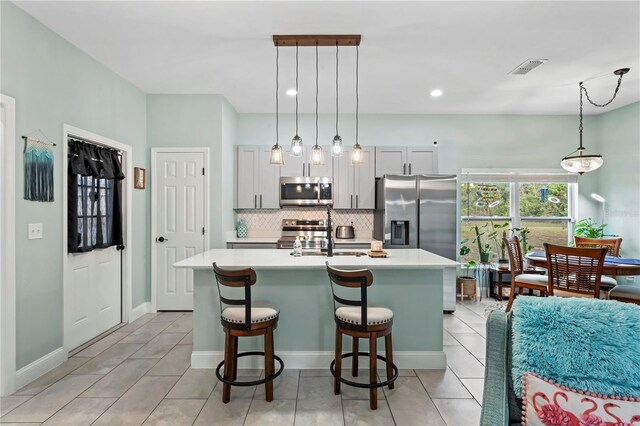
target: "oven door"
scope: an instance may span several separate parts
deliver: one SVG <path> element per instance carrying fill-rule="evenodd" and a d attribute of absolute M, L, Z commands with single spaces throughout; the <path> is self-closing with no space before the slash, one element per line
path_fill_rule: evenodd
<path fill-rule="evenodd" d="M 329 178 L 291 177 L 286 177 L 280 179 L 280 206 L 307 206 L 328 205 L 332 204 L 332 185 Z"/>

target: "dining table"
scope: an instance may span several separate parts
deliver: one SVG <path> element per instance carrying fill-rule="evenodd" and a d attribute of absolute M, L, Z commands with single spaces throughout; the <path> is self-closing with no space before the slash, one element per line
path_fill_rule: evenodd
<path fill-rule="evenodd" d="M 640 275 L 640 259 L 622 258 L 618 258 L 611 256 L 606 256 L 602 274 L 605 275 L 614 277 L 621 276 L 631 276 Z M 547 260 L 545 252 L 534 252 L 526 255 L 527 262 L 530 267 L 536 267 L 547 268 Z"/>

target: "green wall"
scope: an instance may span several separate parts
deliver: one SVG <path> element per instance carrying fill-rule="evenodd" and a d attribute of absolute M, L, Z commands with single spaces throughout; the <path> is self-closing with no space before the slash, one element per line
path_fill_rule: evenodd
<path fill-rule="evenodd" d="M 596 129 L 598 134 L 597 151 L 604 157 L 604 165 L 591 174 L 596 182 L 596 192 L 606 198 L 606 233 L 619 235 L 624 239 L 621 248 L 621 256 L 639 258 L 640 256 L 640 101 L 598 116 Z M 596 216 L 601 217 L 600 209 Z"/>
<path fill-rule="evenodd" d="M 222 95 L 147 95 L 147 130 L 149 147 L 208 147 L 210 151 L 210 168 L 208 172 L 210 185 L 210 215 L 211 221 L 210 240 L 212 248 L 224 248 L 224 232 L 233 229 L 232 194 L 233 165 L 233 141 L 235 133 L 235 111 Z"/>
<path fill-rule="evenodd" d="M 134 166 L 146 167 L 146 114 L 145 95 L 134 87 L 42 25 L 35 19 L 7 1 L 1 1 L 1 58 L 2 68 L 0 92 L 16 99 L 16 183 L 17 187 L 16 218 L 17 368 L 23 367 L 63 345 L 62 225 L 61 158 L 62 130 L 65 123 L 99 134 L 132 146 Z M 55 160 L 55 202 L 49 203 L 23 201 L 22 144 L 20 136 L 39 128 L 58 145 L 54 150 Z M 146 300 L 147 274 L 144 241 L 148 240 L 146 229 L 146 191 L 135 191 L 133 195 L 133 217 L 134 247 L 128 247 L 136 253 L 133 268 L 133 306 Z M 27 223 L 43 222 L 43 240 L 27 240 Z"/>

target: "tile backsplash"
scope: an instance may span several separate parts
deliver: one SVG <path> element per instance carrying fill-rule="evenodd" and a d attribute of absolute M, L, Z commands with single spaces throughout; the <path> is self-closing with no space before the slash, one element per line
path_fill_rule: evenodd
<path fill-rule="evenodd" d="M 281 230 L 281 224 L 283 219 L 308 219 L 313 220 L 326 219 L 326 208 L 306 208 L 266 209 L 240 209 L 235 211 L 236 215 L 236 223 L 241 219 L 246 220 L 249 231 L 249 236 L 263 235 L 266 233 L 275 233 L 279 234 Z M 357 238 L 371 238 L 373 234 L 373 210 L 332 210 L 332 219 L 334 227 L 341 225 L 350 225 L 352 222 L 355 229 L 355 234 Z"/>

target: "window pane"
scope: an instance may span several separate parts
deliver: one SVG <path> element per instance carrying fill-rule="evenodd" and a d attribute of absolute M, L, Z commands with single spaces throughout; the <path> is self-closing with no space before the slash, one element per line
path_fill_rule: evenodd
<path fill-rule="evenodd" d="M 568 184 L 564 183 L 522 183 L 519 188 L 520 196 L 520 215 L 523 217 L 564 217 L 568 216 Z"/>
<path fill-rule="evenodd" d="M 510 214 L 509 210 L 510 198 L 509 183 L 463 183 L 461 187 L 461 216 L 481 216 L 508 217 Z"/>
<path fill-rule="evenodd" d="M 480 233 L 484 233 L 481 237 L 482 245 L 489 243 L 491 252 L 490 261 L 497 261 L 501 251 L 500 244 L 503 230 L 507 232 L 507 235 L 510 235 L 511 221 L 508 219 L 493 220 L 495 226 L 499 226 L 508 223 L 507 227 L 496 229 L 497 235 L 497 240 L 490 240 L 487 238 L 493 231 L 490 223 L 486 220 L 463 220 L 461 224 L 461 241 L 467 240 L 463 245 L 470 249 L 470 253 L 460 258 L 462 262 L 474 261 L 479 262 L 480 258 L 477 242 L 472 241 L 477 237 L 474 228 L 477 224 Z"/>
<path fill-rule="evenodd" d="M 533 247 L 532 251 L 544 252 L 544 248 L 543 243 L 547 242 L 547 243 L 566 246 L 568 241 L 568 220 L 525 220 L 523 219 L 521 223 L 521 227 L 527 227 L 530 231 L 528 238 L 528 245 Z"/>

